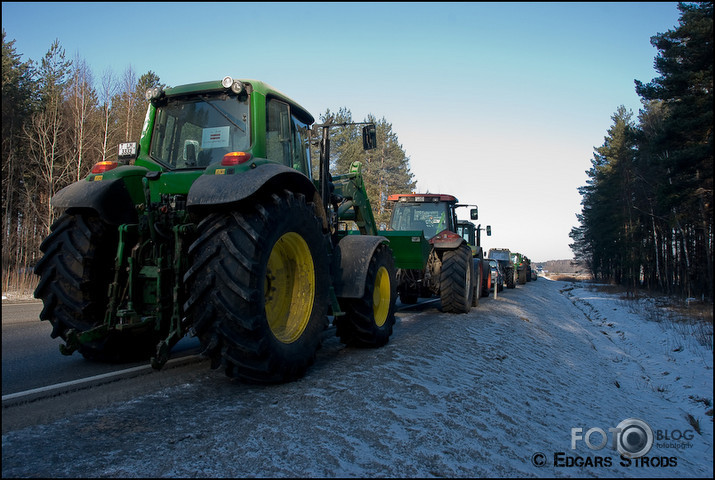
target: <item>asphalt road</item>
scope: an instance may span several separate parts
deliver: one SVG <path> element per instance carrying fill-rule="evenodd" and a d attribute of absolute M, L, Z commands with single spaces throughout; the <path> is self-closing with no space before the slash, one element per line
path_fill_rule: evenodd
<path fill-rule="evenodd" d="M 377 349 L 346 348 L 328 330 L 315 362 L 304 378 L 281 385 L 248 385 L 227 378 L 222 370 L 210 370 L 208 361 L 183 365 L 13 406 L 3 409 L 3 476 L 100 477 L 330 477 L 533 476 L 527 457 L 517 459 L 518 467 L 506 466 L 504 454 L 513 458 L 521 441 L 514 431 L 515 411 L 498 412 L 515 404 L 522 408 L 521 400 L 513 398 L 512 386 L 499 393 L 505 383 L 504 360 L 529 371 L 535 351 L 503 350 L 505 339 L 517 335 L 534 335 L 525 319 L 543 315 L 546 310 L 524 311 L 525 303 L 539 308 L 545 296 L 570 312 L 573 306 L 543 280 L 500 293 L 499 299 L 485 298 L 468 314 L 442 314 L 437 301 L 398 312 L 395 331 L 388 345 Z M 530 374 L 519 371 L 519 379 L 540 382 Z"/>
<path fill-rule="evenodd" d="M 416 369 L 418 376 L 433 371 L 420 365 L 437 352 L 445 352 L 444 336 L 453 337 L 452 329 L 486 321 L 499 304 L 510 304 L 533 288 L 521 288 L 500 294 L 499 301 L 487 297 L 469 314 L 454 315 L 440 312 L 438 299 L 398 311 L 398 323 L 389 345 L 378 349 L 358 349 L 346 347 L 328 330 L 313 366 L 302 380 L 274 386 L 249 385 L 227 378 L 222 370 L 210 370 L 208 361 L 194 355 L 156 372 L 146 365 L 131 373 L 65 388 L 56 395 L 45 395 L 25 401 L 3 402 L 3 476 L 97 477 L 314 476 L 343 476 L 330 451 L 335 444 L 343 451 L 347 442 L 358 447 L 381 437 L 382 425 L 361 425 L 368 418 L 379 422 L 387 405 L 396 400 L 426 393 L 418 378 L 400 380 L 403 373 Z M 28 365 L 38 365 L 40 371 L 60 371 L 47 377 L 57 379 L 96 373 L 97 366 L 78 357 L 64 357 L 56 350 L 59 340 L 40 340 L 44 345 Z M 3 318 L 3 342 L 6 330 L 37 330 L 34 317 L 14 313 Z M 326 465 L 309 472 L 290 460 L 303 461 L 304 454 L 296 456 L 293 448 L 307 448 L 313 458 L 325 457 Z M 415 472 L 401 472 L 399 464 L 390 469 L 368 470 L 379 476 L 415 476 Z M 298 427 L 280 416 L 291 416 L 304 407 L 314 411 L 299 412 Z M 19 343 L 32 346 L 33 342 L 15 332 L 11 333 Z M 17 349 L 10 364 L 16 369 L 22 355 Z M 223 445 L 221 438 L 217 431 L 225 432 L 232 440 Z M 454 376 L 447 372 L 444 378 L 435 364 L 440 383 Z M 353 461 L 362 462 L 362 454 L 356 452 Z M 310 433 L 300 433 L 294 429 L 309 428 Z M 424 438 L 441 438 L 439 432 Z M 350 431 L 360 428 L 359 437 Z M 263 461 L 263 452 L 270 454 Z"/>
<path fill-rule="evenodd" d="M 78 353 L 68 356 L 62 355 L 58 347 L 63 343 L 60 338 L 52 339 L 50 335 L 52 328 L 50 323 L 39 319 L 39 314 L 42 308 L 41 302 L 2 304 L 2 397 L 34 389 L 41 388 L 147 365 L 146 361 L 116 365 L 87 361 Z M 185 338 L 174 347 L 171 358 L 199 353 L 199 343 L 197 339 Z"/>
<path fill-rule="evenodd" d="M 2 396 L 3 410 L 2 433 L 26 426 L 57 419 L 122 400 L 130 401 L 134 397 L 177 384 L 206 373 L 208 369 L 208 361 L 199 355 L 200 345 L 198 339 L 187 336 L 175 345 L 171 352 L 169 362 L 159 371 L 152 369 L 148 361 L 113 364 L 89 361 L 77 353 L 69 356 L 60 354 L 59 347 L 63 342 L 60 338 L 50 338 L 51 324 L 38 318 L 43 304 L 39 301 L 2 304 Z M 434 308 L 435 299 L 421 299 L 418 305 L 402 306 L 398 303 L 398 309 L 416 311 Z M 334 337 L 334 327 L 324 332 L 324 341 L 335 346 L 341 346 Z M 210 372 L 222 378 L 223 372 Z"/>

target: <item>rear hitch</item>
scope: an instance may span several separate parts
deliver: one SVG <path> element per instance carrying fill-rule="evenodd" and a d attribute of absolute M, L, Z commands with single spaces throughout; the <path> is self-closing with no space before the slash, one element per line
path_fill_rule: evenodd
<path fill-rule="evenodd" d="M 66 334 L 65 344 L 61 344 L 59 347 L 61 354 L 69 356 L 79 349 L 82 345 L 89 344 L 97 340 L 105 338 L 108 334 L 108 329 L 106 325 L 101 325 L 81 333 L 74 329 L 69 329 Z"/>

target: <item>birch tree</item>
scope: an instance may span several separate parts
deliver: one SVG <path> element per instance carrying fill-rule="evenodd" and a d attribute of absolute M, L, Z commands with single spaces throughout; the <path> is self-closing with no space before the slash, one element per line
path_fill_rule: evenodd
<path fill-rule="evenodd" d="M 68 174 L 71 170 L 71 165 L 67 160 L 68 145 L 65 136 L 68 130 L 63 110 L 68 76 L 72 62 L 65 60 L 65 52 L 56 39 L 42 60 L 39 72 L 39 80 L 41 105 L 40 110 L 33 116 L 29 125 L 24 129 L 29 149 L 28 160 L 32 168 L 33 176 L 24 182 L 26 200 L 36 207 L 39 220 L 45 235 L 49 233 L 49 229 L 55 217 L 49 201 L 56 191 L 67 182 Z"/>

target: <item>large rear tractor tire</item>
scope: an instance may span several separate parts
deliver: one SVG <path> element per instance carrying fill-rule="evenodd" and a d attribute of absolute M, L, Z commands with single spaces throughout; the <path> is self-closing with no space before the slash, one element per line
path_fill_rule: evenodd
<path fill-rule="evenodd" d="M 482 263 L 476 259 L 473 259 L 473 266 L 474 273 L 473 282 L 472 307 L 478 307 L 480 303 L 480 282 L 477 280 L 482 277 Z"/>
<path fill-rule="evenodd" d="M 482 278 L 481 287 L 481 292 L 480 292 L 482 297 L 488 297 L 491 289 L 491 270 L 487 265 L 487 269 L 486 278 Z"/>
<path fill-rule="evenodd" d="M 108 286 L 113 281 L 115 256 L 118 242 L 117 228 L 104 222 L 94 213 L 65 213 L 58 218 L 51 227 L 51 232 L 39 248 L 45 254 L 35 267 L 35 273 L 41 277 L 33 295 L 45 303 L 39 318 L 49 321 L 53 327 L 51 338 L 62 337 L 67 343 L 70 333 L 81 333 L 103 324 L 108 302 Z M 107 335 L 79 345 L 77 351 L 87 359 L 108 362 L 123 362 L 148 359 L 154 352 L 161 335 L 153 331 L 123 333 L 115 330 Z"/>
<path fill-rule="evenodd" d="M 185 304 L 185 310 L 194 334 L 198 336 L 204 349 L 203 354 L 211 358 L 213 368 L 224 366 L 226 375 L 252 383 L 279 383 L 302 377 L 313 362 L 321 341 L 321 334 L 327 325 L 328 298 L 330 285 L 328 243 L 312 204 L 306 203 L 303 196 L 286 190 L 257 200 L 232 212 L 211 213 L 199 223 L 197 239 L 189 248 L 190 267 L 184 277 L 189 297 Z"/>
<path fill-rule="evenodd" d="M 506 283 L 506 287 L 509 289 L 514 289 L 516 285 L 515 284 L 515 278 L 514 271 L 513 267 L 507 267 L 505 270 Z"/>
<path fill-rule="evenodd" d="M 357 347 L 379 347 L 388 343 L 395 323 L 395 309 L 396 293 L 394 260 L 391 250 L 385 245 L 380 245 L 373 254 L 369 264 L 365 284 L 365 292 L 362 298 L 352 299 L 345 299 L 342 306 L 346 314 L 336 319 L 336 334 L 344 344 Z"/>
<path fill-rule="evenodd" d="M 469 313 L 473 302 L 472 296 L 475 292 L 473 283 L 474 277 L 474 267 L 472 258 L 471 249 L 466 244 L 462 244 L 457 249 L 445 251 L 442 258 L 442 263 L 440 275 L 440 294 L 442 310 L 449 313 Z"/>
<path fill-rule="evenodd" d="M 518 270 L 518 283 L 521 285 L 525 285 L 527 280 L 526 273 L 526 269 L 520 269 L 522 270 Z"/>

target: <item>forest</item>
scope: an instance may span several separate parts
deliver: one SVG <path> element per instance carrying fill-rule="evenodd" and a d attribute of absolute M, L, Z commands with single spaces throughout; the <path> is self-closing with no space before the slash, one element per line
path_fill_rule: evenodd
<path fill-rule="evenodd" d="M 635 89 L 643 104 L 636 117 L 622 106 L 615 112 L 603 144 L 595 149 L 586 184 L 580 188 L 582 211 L 577 216 L 579 224 L 570 231 L 575 259 L 585 263 L 595 279 L 633 289 L 640 288 L 686 297 L 713 298 L 713 210 L 713 3 L 699 3 L 678 3 L 680 17 L 678 27 L 651 37 L 651 43 L 658 51 L 654 64 L 658 77 L 646 83 L 635 79 Z"/>
<path fill-rule="evenodd" d="M 150 71 L 139 76 L 130 66 L 120 75 L 108 70 L 96 79 L 90 67 L 80 56 L 68 59 L 58 40 L 54 42 L 40 61 L 24 61 L 2 29 L 2 197 L 3 239 L 2 252 L 3 290 L 31 290 L 36 282 L 32 269 L 40 257 L 40 245 L 58 214 L 49 202 L 52 196 L 62 188 L 85 177 L 97 162 L 115 159 L 119 142 L 139 141 L 147 106 L 145 91 L 153 87 L 167 87 L 155 73 Z M 331 128 L 331 172 L 347 173 L 353 160 L 362 160 L 364 180 L 378 224 L 384 224 L 389 218 L 388 193 L 411 192 L 415 185 L 409 166 L 409 160 L 389 122 L 370 115 L 365 121 L 376 123 L 378 148 L 363 152 L 360 125 Z M 320 123 L 349 123 L 355 121 L 349 109 L 341 107 L 334 113 L 328 110 L 318 118 Z M 312 146 L 313 167 L 317 170 L 318 144 Z"/>

